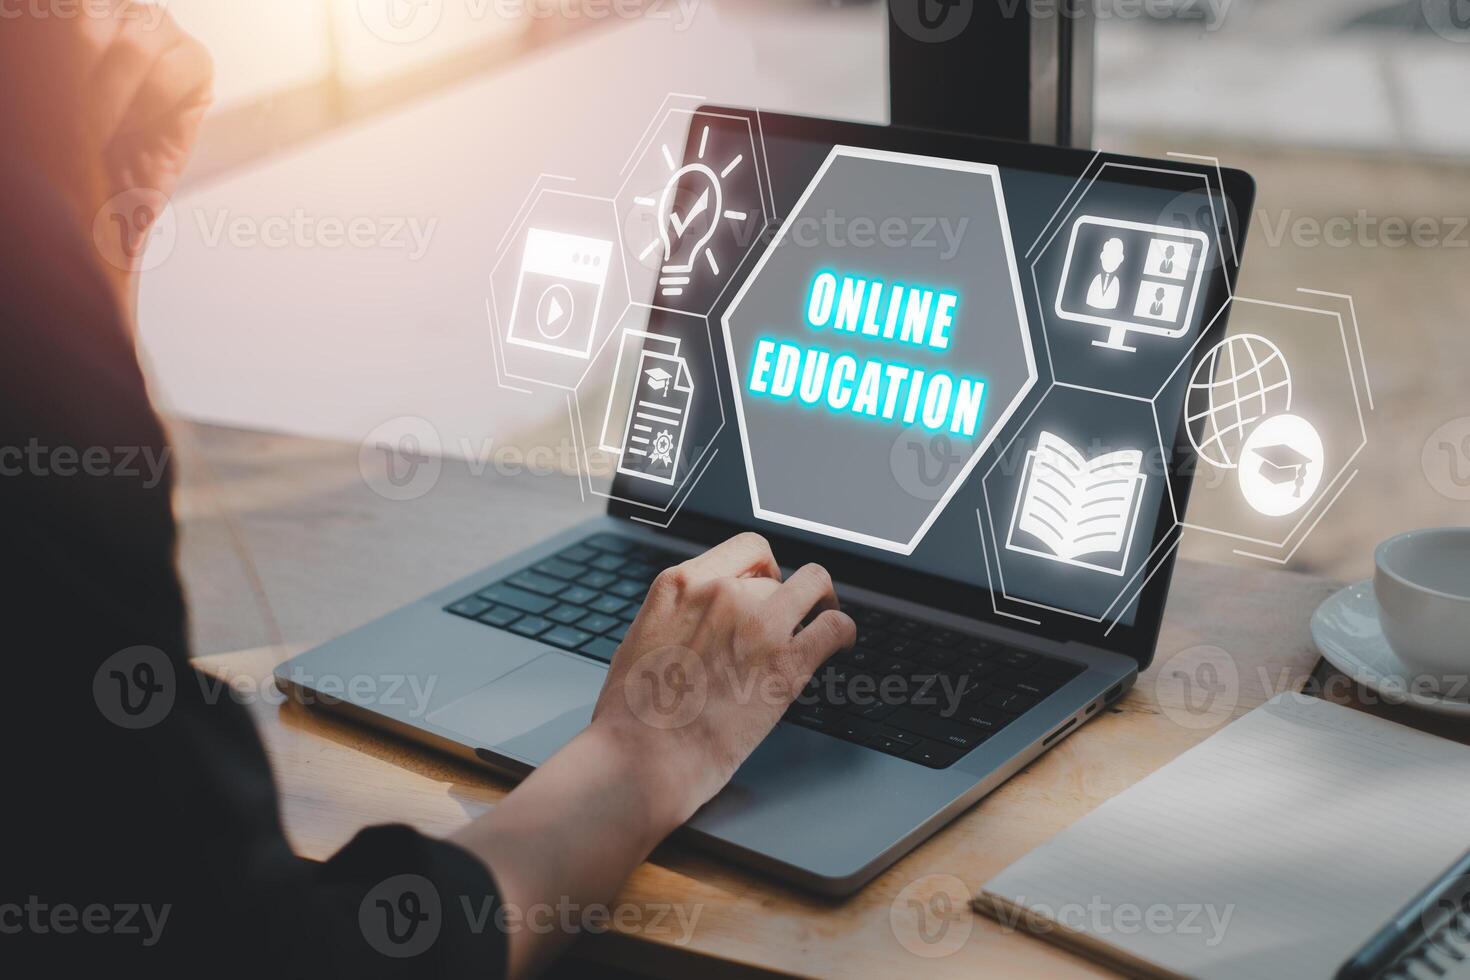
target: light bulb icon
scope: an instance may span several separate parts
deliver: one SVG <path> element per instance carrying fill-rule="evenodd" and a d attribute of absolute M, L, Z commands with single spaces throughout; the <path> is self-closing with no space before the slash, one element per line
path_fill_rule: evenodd
<path fill-rule="evenodd" d="M 633 203 L 651 212 L 656 233 L 637 254 L 638 261 L 660 269 L 658 282 L 660 296 L 672 298 L 683 296 L 700 274 L 721 275 L 721 266 L 710 244 L 722 221 L 744 224 L 749 218 L 747 211 L 726 208 L 725 181 L 745 164 L 746 156 L 738 152 L 717 169 L 704 162 L 710 147 L 711 127 L 705 125 L 698 135 L 696 160 L 679 167 L 672 147 L 666 143 L 659 146 L 660 156 L 669 174 L 658 195 L 633 197 Z"/>
<path fill-rule="evenodd" d="M 718 273 L 718 266 L 708 245 L 714 234 L 723 208 L 723 190 L 715 171 L 698 162 L 683 166 L 672 176 L 660 195 L 656 216 L 659 237 L 665 253 L 659 284 L 663 296 L 679 296 L 690 283 L 695 264 L 703 253 L 713 272 Z"/>

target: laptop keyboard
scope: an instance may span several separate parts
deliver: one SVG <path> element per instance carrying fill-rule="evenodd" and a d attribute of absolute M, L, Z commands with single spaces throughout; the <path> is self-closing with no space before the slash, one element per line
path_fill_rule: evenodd
<path fill-rule="evenodd" d="M 785 721 L 936 769 L 948 767 L 1083 671 L 1081 666 L 857 604 L 843 604 L 858 625 L 858 642 L 820 667 L 785 717 Z M 687 557 L 610 534 L 597 534 L 445 607 L 450 613 L 608 663 L 619 646 L 657 573 Z"/>

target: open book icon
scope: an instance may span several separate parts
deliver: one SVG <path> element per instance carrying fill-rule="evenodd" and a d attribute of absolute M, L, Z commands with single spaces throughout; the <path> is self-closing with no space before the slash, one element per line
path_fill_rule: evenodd
<path fill-rule="evenodd" d="M 1124 573 L 1140 510 L 1141 492 L 1147 478 L 1141 471 L 1143 455 L 1140 450 L 1123 450 L 1088 459 L 1065 440 L 1044 430 L 1027 456 L 1019 494 L 1007 541 L 1007 549 L 1119 576 Z M 1084 556 L 1111 556 L 1105 563 L 1083 560 Z"/>

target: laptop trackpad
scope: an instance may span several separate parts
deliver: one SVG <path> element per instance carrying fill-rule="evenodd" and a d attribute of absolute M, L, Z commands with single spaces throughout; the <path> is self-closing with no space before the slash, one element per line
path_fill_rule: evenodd
<path fill-rule="evenodd" d="M 538 765 L 589 724 L 593 708 L 607 673 L 606 669 L 570 655 L 548 653 L 428 715 L 428 722 L 463 736 L 464 740 L 478 747 L 494 749 Z"/>

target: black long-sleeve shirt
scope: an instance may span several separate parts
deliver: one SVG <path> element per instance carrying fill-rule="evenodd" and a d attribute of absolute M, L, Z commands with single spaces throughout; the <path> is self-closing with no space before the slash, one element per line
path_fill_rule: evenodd
<path fill-rule="evenodd" d="M 151 463 L 166 459 L 164 434 L 150 406 L 132 344 L 85 228 L 42 174 L 0 154 L 0 635 L 5 638 L 0 678 L 0 971 L 28 962 L 54 976 L 85 975 L 71 968 L 106 966 L 113 975 L 502 976 L 506 969 L 506 938 L 495 926 L 496 886 L 484 866 L 463 850 L 400 826 L 366 830 L 325 864 L 297 858 L 284 838 L 268 761 L 246 710 L 228 697 L 209 698 L 189 664 L 167 468 L 160 479 Z"/>

